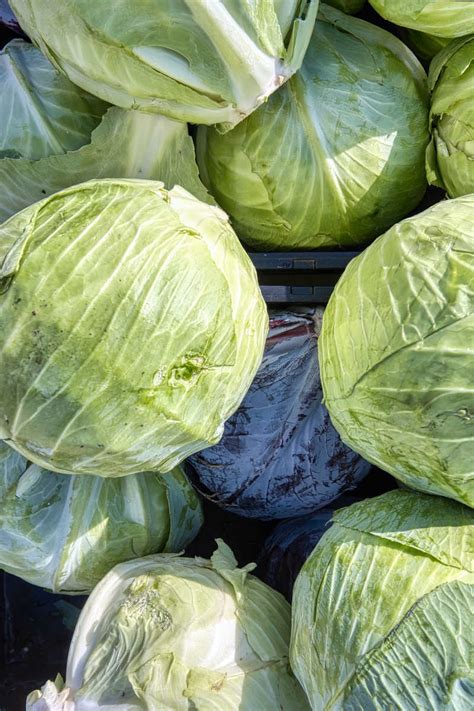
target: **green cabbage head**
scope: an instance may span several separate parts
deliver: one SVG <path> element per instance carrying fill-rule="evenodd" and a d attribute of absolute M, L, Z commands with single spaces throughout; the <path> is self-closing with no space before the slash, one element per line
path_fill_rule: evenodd
<path fill-rule="evenodd" d="M 217 124 L 226 131 L 251 112 L 294 73 L 300 66 L 313 29 L 319 0 L 148 0 L 100 0 L 10 0 L 22 27 L 49 59 L 77 85 L 117 106 L 164 114 L 172 118 L 195 123 Z"/>
<path fill-rule="evenodd" d="M 404 44 L 383 29 L 323 5 L 301 70 L 261 107 L 232 131 L 224 135 L 212 128 L 199 127 L 197 154 L 202 179 L 221 206 L 228 212 L 241 239 L 257 249 L 298 249 L 359 245 L 373 239 L 418 204 L 426 190 L 425 151 L 429 139 L 428 126 L 429 105 L 426 74 L 418 61 Z"/>
<path fill-rule="evenodd" d="M 427 174 L 430 182 L 445 189 L 451 198 L 474 192 L 474 35 L 452 41 L 444 50 L 437 55 L 430 66 L 429 81 L 432 94 L 430 115 L 432 138 L 427 151 Z"/>
<path fill-rule="evenodd" d="M 474 14 L 472 0 L 368 0 L 374 9 L 383 17 L 392 23 L 442 37 L 457 37 L 466 35 L 474 32 Z"/>
<path fill-rule="evenodd" d="M 179 552 L 194 539 L 202 523 L 201 505 L 181 468 L 177 467 L 165 475 L 147 472 L 114 479 L 57 474 L 30 463 L 14 450 L 0 442 L 0 568 L 33 584 L 58 592 L 87 594 L 116 563 L 156 552 Z"/>
<path fill-rule="evenodd" d="M 471 708 L 474 695 L 474 667 L 472 640 L 474 617 L 474 512 L 458 503 L 438 497 L 396 490 L 379 497 L 356 503 L 335 513 L 332 524 L 303 566 L 294 587 L 291 651 L 292 668 L 303 686 L 315 711 L 343 709 L 358 711 L 375 711 L 397 709 L 405 711 L 459 711 Z"/>
<path fill-rule="evenodd" d="M 112 107 L 82 90 L 65 77 L 32 45 L 17 38 L 9 43 L 0 54 L 0 222 L 29 205 L 59 190 L 93 178 L 123 177 L 128 178 L 161 179 L 169 189 L 177 182 L 201 199 L 210 201 L 198 177 L 193 145 L 185 124 L 157 115 Z"/>
<path fill-rule="evenodd" d="M 281 595 L 251 575 L 253 563 L 240 570 L 230 549 L 220 541 L 211 560 L 183 558 L 167 555 L 156 555 L 118 565 L 95 588 L 79 618 L 69 652 L 65 688 L 60 679 L 29 695 L 27 705 L 28 711 L 67 711 L 75 709 L 126 709 L 130 711 L 157 709 L 180 711 L 261 711 L 265 710 L 306 711 L 309 707 L 303 692 L 289 668 L 290 606 Z"/>
<path fill-rule="evenodd" d="M 394 226 L 349 264 L 333 292 L 325 312 L 319 346 L 320 366 L 325 402 L 334 425 L 345 442 L 364 457 L 415 489 L 456 499 L 474 507 L 474 379 L 473 356 L 474 332 L 474 239 L 474 194 L 439 203 L 427 210 Z"/>
<path fill-rule="evenodd" d="M 178 185 L 168 191 L 158 181 L 98 180 L 71 187 L 23 210 L 0 226 L 0 331 L 2 342 L 0 358 L 0 437 L 35 463 L 53 471 L 117 476 L 151 470 L 168 471 L 190 454 L 220 440 L 224 422 L 240 404 L 261 362 L 269 320 L 253 267 L 222 211 L 198 200 Z"/>

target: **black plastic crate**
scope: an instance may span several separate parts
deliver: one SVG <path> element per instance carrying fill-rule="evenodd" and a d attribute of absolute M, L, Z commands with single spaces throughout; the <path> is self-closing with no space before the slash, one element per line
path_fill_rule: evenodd
<path fill-rule="evenodd" d="M 266 303 L 270 305 L 326 304 L 339 278 L 347 265 L 360 251 L 317 251 L 275 252 L 249 252 L 249 256 L 257 270 L 260 286 Z"/>

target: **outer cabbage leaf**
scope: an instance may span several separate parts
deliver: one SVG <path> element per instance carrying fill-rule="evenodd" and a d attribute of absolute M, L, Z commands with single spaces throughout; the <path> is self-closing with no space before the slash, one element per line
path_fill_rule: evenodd
<path fill-rule="evenodd" d="M 458 711 L 471 707 L 474 697 L 474 675 L 472 633 L 474 621 L 474 584 L 459 581 L 455 581 L 438 587 L 417 602 L 388 637 L 360 666 L 344 693 L 343 707 L 349 711 L 363 711 L 376 708 L 402 708 L 407 711 L 419 711 L 423 709 L 437 709 L 444 711 Z"/>
<path fill-rule="evenodd" d="M 151 470 L 168 471 L 188 455 L 220 440 L 224 422 L 241 402 L 260 364 L 269 320 L 254 269 L 221 210 L 199 201 L 178 186 L 167 192 L 161 183 L 150 181 L 104 180 L 85 183 L 57 193 L 17 214 L 0 227 L 0 328 L 3 344 L 0 360 L 0 436 L 32 461 L 53 471 L 114 476 Z"/>
<path fill-rule="evenodd" d="M 428 141 L 428 96 L 426 75 L 418 60 L 405 45 L 385 30 L 323 5 L 301 70 L 264 105 L 228 134 L 222 135 L 212 128 L 199 127 L 197 153 L 201 177 L 218 202 L 229 214 L 242 241 L 258 249 L 306 249 L 364 243 L 374 238 L 417 205 L 426 190 L 425 151 Z"/>
<path fill-rule="evenodd" d="M 244 711 L 283 708 L 287 711 L 304 711 L 308 706 L 302 691 L 289 669 L 290 608 L 282 596 L 249 574 L 252 565 L 239 570 L 230 550 L 221 542 L 211 561 L 167 556 L 153 556 L 116 566 L 93 591 L 79 619 L 70 648 L 65 690 L 58 683 L 58 691 L 78 708 L 159 709 L 188 710 L 191 706 L 197 710 L 223 709 Z M 41 695 L 37 691 L 30 698 L 30 710 L 40 708 Z M 68 707 L 58 704 L 59 711 Z"/>
<path fill-rule="evenodd" d="M 0 156 L 14 156 L 37 160 L 52 155 L 76 150 L 89 141 L 90 134 L 100 122 L 108 104 L 82 90 L 60 74 L 37 48 L 22 40 L 17 39 L 10 42 L 0 53 L 0 84 L 2 96 L 0 107 L 0 118 L 2 129 L 0 136 Z"/>
<path fill-rule="evenodd" d="M 430 116 L 432 139 L 427 151 L 427 174 L 430 182 L 444 188 L 452 198 L 474 192 L 474 36 L 452 41 L 444 50 L 437 55 L 430 66 L 429 81 L 432 94 Z"/>
<path fill-rule="evenodd" d="M 456 703 L 471 693 L 474 668 L 468 651 L 472 633 L 472 598 L 474 590 L 474 512 L 460 504 L 441 498 L 404 491 L 394 491 L 379 497 L 355 504 L 335 514 L 333 523 L 302 568 L 294 588 L 291 654 L 292 666 L 308 695 L 313 709 L 357 709 L 361 711 L 390 708 L 441 710 L 459 708 Z"/>
<path fill-rule="evenodd" d="M 474 537 L 468 534 L 474 521 L 473 511 L 452 501 L 419 495 L 407 490 L 395 490 L 377 498 L 373 505 L 368 500 L 337 510 L 332 519 L 340 526 L 376 536 L 429 557 L 447 566 L 474 573 Z"/>
<path fill-rule="evenodd" d="M 116 563 L 156 552 L 174 552 L 182 550 L 196 535 L 202 523 L 202 513 L 198 498 L 179 466 L 164 476 L 148 472 L 115 479 L 71 476 L 53 473 L 29 463 L 14 450 L 0 442 L 0 568 L 29 582 L 57 592 L 88 593 Z"/>
<path fill-rule="evenodd" d="M 344 441 L 370 461 L 416 489 L 450 497 L 474 507 L 474 386 L 472 360 L 474 337 L 474 248 L 472 237 L 474 218 L 474 194 L 440 203 L 420 214 L 397 224 L 350 263 L 335 289 L 324 314 L 320 345 L 320 363 L 325 402 L 335 426 Z"/>
<path fill-rule="evenodd" d="M 270 310 L 270 328 L 261 365 L 240 407 L 226 422 L 222 439 L 218 444 L 194 455 L 189 461 L 196 475 L 198 491 L 223 508 L 242 516 L 263 519 L 288 518 L 312 512 L 336 499 L 343 491 L 353 488 L 368 472 L 370 465 L 342 443 L 330 420 L 329 414 L 322 401 L 322 392 L 317 353 L 323 308 L 290 311 Z"/>
<path fill-rule="evenodd" d="M 39 690 L 35 690 L 28 695 L 26 706 L 26 711 L 62 711 L 75 711 L 75 707 L 70 695 L 70 690 L 64 687 L 64 681 L 59 673 L 54 682 L 49 681 Z M 127 711 L 133 711 L 132 708 Z"/>
<path fill-rule="evenodd" d="M 299 68 L 308 44 L 318 8 L 318 0 L 244 0 L 158 0 L 135 0 L 132 7 L 128 0 L 106 0 L 96 4 L 86 0 L 12 0 L 12 6 L 23 28 L 57 67 L 79 86 L 109 102 L 124 108 L 136 108 L 195 123 L 220 124 L 226 131 L 249 114 Z"/>
<path fill-rule="evenodd" d="M 79 150 L 34 161 L 22 158 L 0 158 L 0 220 L 4 220 L 31 204 L 65 188 L 95 178 L 111 178 L 116 177 L 153 179 L 160 180 L 169 189 L 176 184 L 181 185 L 199 199 L 209 203 L 213 202 L 200 180 L 194 154 L 194 146 L 185 124 L 156 115 L 151 115 L 138 111 L 127 111 L 111 106 L 105 115 L 101 123 L 91 134 L 90 142 Z"/>
<path fill-rule="evenodd" d="M 132 110 L 128 111 L 114 107 L 107 110 L 107 104 L 84 92 L 69 81 L 34 47 L 20 40 L 13 40 L 0 55 L 0 118 L 3 129 L 0 139 L 0 222 L 29 205 L 57 191 L 89 179 L 115 177 L 160 179 L 169 189 L 178 183 L 204 201 L 212 202 L 199 179 L 192 140 L 188 134 L 186 125 L 163 117 Z"/>
<path fill-rule="evenodd" d="M 472 0 L 369 0 L 370 3 L 380 15 L 392 23 L 442 37 L 457 37 L 467 35 L 474 32 L 474 14 Z"/>

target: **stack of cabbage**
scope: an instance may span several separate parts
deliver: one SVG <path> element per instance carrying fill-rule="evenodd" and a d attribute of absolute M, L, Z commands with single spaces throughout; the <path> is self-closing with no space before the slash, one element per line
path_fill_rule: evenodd
<path fill-rule="evenodd" d="M 465 709 L 473 707 L 474 496 L 474 3 L 451 0 L 371 0 L 362 20 L 360 0 L 134 0 L 10 0 L 11 8 L 31 41 L 15 38 L 0 52 L 0 568 L 55 592 L 91 593 L 72 638 L 66 674 L 29 695 L 26 707 L 35 711 L 182 709 L 216 710 Z M 344 272 L 325 310 L 272 312 L 271 326 L 247 247 L 262 250 L 365 249 Z M 314 517 L 281 524 L 261 553 L 275 555 L 268 580 L 293 600 L 293 612 L 283 596 L 241 567 L 222 540 L 210 559 L 177 556 L 196 536 L 203 520 L 200 501 L 181 465 L 189 457 L 208 498 L 247 517 L 270 519 L 312 513 Z M 313 512 L 356 485 L 372 462 L 409 488 L 360 501 L 338 511 Z M 0 19 L 15 28 L 12 10 L 1 0 Z M 425 63 L 433 56 L 428 72 L 397 35 L 406 39 Z M 429 183 L 437 187 L 417 214 Z M 292 578 L 307 557 L 292 592 Z"/>

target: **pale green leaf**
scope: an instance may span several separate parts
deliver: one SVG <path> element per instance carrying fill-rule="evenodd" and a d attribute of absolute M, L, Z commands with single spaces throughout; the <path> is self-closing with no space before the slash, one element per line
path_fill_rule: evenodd
<path fill-rule="evenodd" d="M 471 0 L 368 0 L 374 9 L 384 18 L 395 24 L 443 37 L 459 37 L 474 32 L 474 14 Z"/>
<path fill-rule="evenodd" d="M 194 123 L 219 124 L 226 131 L 257 107 L 299 68 L 308 43 L 318 8 L 318 0 L 290 0 L 283 10 L 281 0 L 215 0 L 208 2 L 189 0 L 162 0 L 158 3 L 147 0 L 138 0 L 131 6 L 128 0 L 108 0 L 93 4 L 88 0 L 12 0 L 12 6 L 22 26 L 49 59 L 66 74 L 71 81 L 108 102 L 128 109 L 135 108 Z"/>

